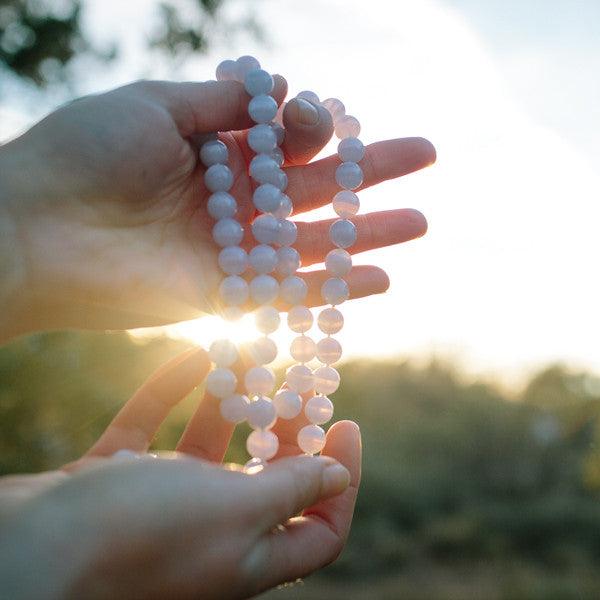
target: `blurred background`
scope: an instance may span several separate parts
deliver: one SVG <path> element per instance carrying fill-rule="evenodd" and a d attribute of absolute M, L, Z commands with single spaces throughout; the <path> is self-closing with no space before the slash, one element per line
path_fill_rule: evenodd
<path fill-rule="evenodd" d="M 364 211 L 405 205 L 419 209 L 429 218 L 429 234 L 421 240 L 359 256 L 356 262 L 379 264 L 389 271 L 393 285 L 386 295 L 344 305 L 342 386 L 335 396 L 336 417 L 357 419 L 364 434 L 364 479 L 349 545 L 337 563 L 305 581 L 266 596 L 294 599 L 417 599 L 600 598 L 600 353 L 597 348 L 600 295 L 595 257 L 600 256 L 600 237 L 595 233 L 600 214 L 600 3 L 596 0 L 272 0 L 0 0 L 0 140 L 9 140 L 52 109 L 78 95 L 105 90 L 137 78 L 210 79 L 220 59 L 255 54 L 267 69 L 287 77 L 291 94 L 310 88 L 323 97 L 339 96 L 363 124 L 363 141 L 415 135 L 428 137 L 438 149 L 438 163 L 430 169 L 361 193 Z M 118 333 L 57 332 L 26 337 L 0 349 L 0 474 L 55 468 L 86 451 L 134 389 L 160 364 L 194 343 L 207 344 L 220 327 L 209 318 L 166 328 Z M 199 390 L 176 408 L 156 439 L 155 448 L 171 448 L 198 400 Z M 245 431 L 239 428 L 229 458 L 243 463 Z M 331 213 L 320 209 L 310 219 Z"/>

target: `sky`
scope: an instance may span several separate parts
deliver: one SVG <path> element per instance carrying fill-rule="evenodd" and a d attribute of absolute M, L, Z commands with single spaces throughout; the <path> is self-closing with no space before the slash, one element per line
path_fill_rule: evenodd
<path fill-rule="evenodd" d="M 375 0 L 371 2 L 348 0 L 264 0 L 252 3 L 232 0 L 227 10 L 234 16 L 253 7 L 266 32 L 266 44 L 239 37 L 233 46 L 222 36 L 208 56 L 196 58 L 176 68 L 148 56 L 141 43 L 144 26 L 132 32 L 131 23 L 152 23 L 151 3 L 134 0 L 128 3 L 94 0 L 86 14 L 86 27 L 99 42 L 118 36 L 128 40 L 122 62 L 81 77 L 80 91 L 98 91 L 138 77 L 209 79 L 220 60 L 248 53 L 257 55 L 266 69 L 286 76 L 292 93 L 311 88 L 323 98 L 337 95 L 361 121 L 363 141 L 418 135 L 432 140 L 439 154 L 436 166 L 360 193 L 361 211 L 408 207 L 420 209 L 430 222 L 427 236 L 411 243 L 358 255 L 354 264 L 378 264 L 389 272 L 392 284 L 388 293 L 343 305 L 346 323 L 341 339 L 346 356 L 437 356 L 457 358 L 470 372 L 496 375 L 512 381 L 553 360 L 600 372 L 600 353 L 597 348 L 600 296 L 596 265 L 600 250 L 600 168 L 600 3 L 594 0 L 486 0 Z M 27 124 L 31 114 L 8 93 L 0 110 L 0 136 L 7 136 Z M 222 328 L 219 323 L 204 320 L 171 328 L 204 344 Z M 310 217 L 334 216 L 329 207 Z M 51 109 L 54 98 L 47 98 L 39 111 Z"/>

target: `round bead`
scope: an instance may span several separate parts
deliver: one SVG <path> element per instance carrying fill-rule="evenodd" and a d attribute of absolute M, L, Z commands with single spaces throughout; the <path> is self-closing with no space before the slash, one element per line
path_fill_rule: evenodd
<path fill-rule="evenodd" d="M 253 278 L 250 283 L 250 295 L 257 304 L 268 304 L 272 302 L 277 298 L 279 290 L 279 284 L 276 279 L 269 275 L 261 274 Z"/>
<path fill-rule="evenodd" d="M 230 60 L 224 60 L 217 66 L 216 71 L 216 77 L 218 81 L 233 80 L 237 79 L 238 70 L 238 66 L 236 61 Z"/>
<path fill-rule="evenodd" d="M 233 183 L 233 175 L 229 167 L 223 164 L 214 164 L 207 169 L 204 175 L 204 180 L 206 188 L 211 192 L 224 191 L 228 191 L 231 187 Z"/>
<path fill-rule="evenodd" d="M 219 398 L 226 398 L 234 394 L 237 383 L 237 379 L 234 373 L 230 369 L 218 367 L 210 372 L 206 380 L 206 389 L 210 394 Z"/>
<path fill-rule="evenodd" d="M 260 274 L 264 274 L 272 272 L 278 264 L 278 258 L 276 250 L 270 246 L 265 244 L 256 245 L 250 252 L 249 259 L 250 264 L 255 271 Z"/>
<path fill-rule="evenodd" d="M 253 458 L 244 465 L 243 470 L 244 473 L 250 475 L 254 475 L 259 473 L 263 471 L 266 466 L 266 462 L 261 459 L 257 458 Z"/>
<path fill-rule="evenodd" d="M 265 94 L 261 94 L 253 97 L 250 101 L 248 107 L 248 112 L 252 120 L 258 123 L 269 123 L 276 115 L 278 108 L 277 104 L 273 97 Z"/>
<path fill-rule="evenodd" d="M 354 223 L 346 219 L 339 219 L 330 225 L 329 236 L 333 244 L 341 248 L 347 248 L 352 246 L 356 242 L 357 236 L 357 232 Z"/>
<path fill-rule="evenodd" d="M 227 246 L 220 251 L 218 258 L 218 262 L 219 266 L 224 273 L 231 275 L 239 275 L 247 269 L 248 265 L 248 257 L 245 250 L 238 246 Z"/>
<path fill-rule="evenodd" d="M 296 337 L 291 343 L 290 348 L 290 353 L 292 357 L 295 360 L 300 363 L 305 363 L 310 361 L 315 357 L 316 351 L 316 344 L 311 338 L 304 335 Z"/>
<path fill-rule="evenodd" d="M 248 453 L 252 456 L 266 461 L 272 458 L 276 455 L 279 446 L 277 437 L 271 430 L 255 430 L 248 436 L 246 444 Z"/>
<path fill-rule="evenodd" d="M 275 378 L 273 372 L 266 367 L 260 366 L 249 368 L 245 375 L 244 382 L 247 392 L 252 395 L 267 395 L 272 391 L 275 384 Z"/>
<path fill-rule="evenodd" d="M 237 306 L 244 304 L 248 300 L 249 292 L 248 284 L 244 279 L 236 275 L 231 275 L 223 279 L 219 287 L 219 293 L 221 298 L 226 305 Z"/>
<path fill-rule="evenodd" d="M 258 396 L 255 400 L 250 402 L 247 408 L 247 414 L 246 418 L 250 426 L 254 429 L 269 429 L 276 423 L 277 415 L 275 408 L 270 399 L 264 396 Z"/>
<path fill-rule="evenodd" d="M 249 147 L 256 153 L 264 153 L 269 154 L 276 148 L 277 144 L 276 134 L 271 126 L 267 124 L 258 124 L 251 128 L 248 133 L 247 139 Z"/>
<path fill-rule="evenodd" d="M 211 344 L 209 351 L 210 360 L 215 363 L 217 367 L 230 367 L 238 360 L 238 352 L 234 343 L 227 339 L 222 339 L 216 340 Z"/>
<path fill-rule="evenodd" d="M 281 203 L 277 210 L 273 213 L 276 218 L 281 219 L 287 219 L 292 214 L 293 210 L 293 206 L 291 200 L 288 195 L 282 193 L 281 198 Z"/>
<path fill-rule="evenodd" d="M 260 69 L 261 67 L 260 62 L 254 57 L 249 55 L 245 55 L 240 57 L 236 61 L 238 79 L 240 82 L 244 82 L 246 76 L 250 71 Z"/>
<path fill-rule="evenodd" d="M 343 279 L 337 278 L 330 278 L 324 282 L 321 288 L 321 295 L 325 302 L 332 305 L 338 305 L 349 299 L 349 289 L 347 284 Z"/>
<path fill-rule="evenodd" d="M 243 237 L 243 228 L 237 220 L 230 218 L 218 220 L 213 227 L 212 233 L 214 241 L 221 247 L 236 246 L 240 243 Z"/>
<path fill-rule="evenodd" d="M 288 389 L 283 389 L 278 392 L 273 399 L 273 404 L 279 417 L 283 419 L 292 419 L 299 415 L 302 409 L 302 399 L 300 395 L 292 390 Z"/>
<path fill-rule="evenodd" d="M 237 204 L 233 196 L 227 192 L 220 191 L 212 194 L 209 198 L 207 205 L 208 212 L 213 219 L 218 220 L 233 217 L 237 211 Z"/>
<path fill-rule="evenodd" d="M 285 157 L 282 150 L 278 147 L 275 147 L 269 154 L 270 157 L 277 163 L 279 167 L 282 167 L 285 161 Z"/>
<path fill-rule="evenodd" d="M 202 145 L 200 151 L 200 159 L 204 166 L 209 167 L 216 164 L 226 164 L 228 161 L 228 152 L 227 147 L 221 140 L 210 140 Z"/>
<path fill-rule="evenodd" d="M 309 90 L 304 90 L 300 92 L 299 92 L 296 97 L 298 98 L 302 98 L 314 104 L 319 104 L 320 102 L 318 95 L 314 92 Z"/>
<path fill-rule="evenodd" d="M 237 423 L 243 422 L 247 416 L 247 409 L 249 402 L 248 398 L 244 395 L 238 394 L 234 394 L 221 400 L 220 405 L 220 412 L 223 418 L 228 422 Z"/>
<path fill-rule="evenodd" d="M 336 122 L 345 115 L 345 107 L 342 101 L 336 98 L 326 98 L 321 104 L 328 110 L 331 115 L 334 122 Z"/>
<path fill-rule="evenodd" d="M 260 331 L 266 334 L 272 333 L 277 330 L 280 324 L 280 316 L 278 310 L 271 306 L 261 306 L 254 312 L 256 328 Z"/>
<path fill-rule="evenodd" d="M 313 321 L 313 316 L 310 310 L 304 306 L 299 305 L 291 308 L 288 313 L 287 319 L 288 327 L 293 331 L 297 333 L 305 333 L 312 327 Z"/>
<path fill-rule="evenodd" d="M 281 246 L 290 246 L 294 244 L 297 238 L 298 233 L 296 224 L 292 221 L 283 218 L 280 222 L 280 227 L 276 243 Z"/>
<path fill-rule="evenodd" d="M 300 277 L 296 275 L 291 275 L 282 280 L 279 287 L 279 294 L 283 301 L 292 305 L 297 305 L 302 303 L 306 297 L 308 292 L 308 287 L 305 281 Z"/>
<path fill-rule="evenodd" d="M 344 320 L 342 313 L 338 309 L 331 307 L 322 310 L 318 316 L 317 324 L 320 330 L 325 334 L 330 335 L 338 333 L 343 328 Z"/>
<path fill-rule="evenodd" d="M 335 134 L 340 140 L 348 137 L 356 137 L 360 134 L 361 128 L 359 121 L 354 116 L 346 115 L 339 118 L 335 123 Z"/>
<path fill-rule="evenodd" d="M 327 395 L 333 393 L 338 389 L 340 381 L 339 373 L 333 367 L 327 366 L 323 366 L 316 369 L 313 374 L 314 380 L 314 388 L 316 392 Z"/>
<path fill-rule="evenodd" d="M 347 218 L 356 214 L 360 207 L 360 202 L 358 196 L 353 192 L 349 190 L 340 190 L 334 197 L 332 203 L 335 212 L 342 218 Z"/>
<path fill-rule="evenodd" d="M 250 161 L 249 172 L 251 177 L 261 184 L 265 183 L 269 183 L 273 184 L 278 183 L 278 174 L 280 169 L 275 160 L 267 154 L 258 154 Z"/>
<path fill-rule="evenodd" d="M 333 338 L 327 337 L 319 341 L 316 346 L 316 355 L 319 361 L 326 365 L 330 365 L 336 363 L 341 358 L 342 352 L 341 344 Z"/>
<path fill-rule="evenodd" d="M 351 271 L 352 265 L 352 257 L 345 249 L 337 248 L 332 250 L 326 255 L 325 262 L 325 267 L 328 274 L 334 277 L 344 277 Z"/>
<path fill-rule="evenodd" d="M 348 137 L 341 140 L 338 145 L 337 152 L 339 157 L 342 162 L 353 162 L 358 163 L 364 158 L 365 152 L 365 148 L 362 142 L 357 137 Z"/>
<path fill-rule="evenodd" d="M 281 191 L 275 186 L 269 183 L 260 185 L 254 192 L 253 197 L 254 206 L 260 211 L 266 213 L 274 213 L 281 205 L 283 195 Z"/>
<path fill-rule="evenodd" d="M 288 178 L 286 174 L 283 170 L 279 169 L 274 178 L 271 182 L 283 192 L 287 188 L 288 182 Z"/>
<path fill-rule="evenodd" d="M 267 337 L 262 337 L 253 341 L 249 348 L 249 352 L 252 359 L 258 365 L 268 364 L 274 361 L 278 352 L 276 343 L 271 339 Z"/>
<path fill-rule="evenodd" d="M 313 425 L 320 425 L 328 422 L 332 417 L 334 408 L 332 402 L 325 396 L 322 395 L 318 396 L 314 396 L 307 401 L 304 411 L 307 418 Z"/>
<path fill-rule="evenodd" d="M 335 177 L 336 181 L 341 188 L 352 190 L 357 188 L 363 183 L 363 174 L 362 170 L 358 164 L 354 162 L 344 162 L 338 166 L 335 173 Z"/>
<path fill-rule="evenodd" d="M 310 391 L 313 387 L 313 377 L 311 369 L 305 365 L 294 365 L 287 370 L 286 375 L 286 381 L 290 389 L 301 394 Z"/>
<path fill-rule="evenodd" d="M 300 447 L 302 451 L 308 454 L 315 454 L 321 451 L 325 444 L 326 438 L 324 430 L 320 427 L 316 425 L 307 425 L 300 430 L 297 437 L 298 446 Z"/>
<path fill-rule="evenodd" d="M 263 94 L 269 94 L 273 91 L 274 85 L 273 77 L 269 73 L 262 69 L 255 69 L 248 72 L 245 77 L 244 86 L 247 92 L 252 96 L 257 96 Z"/>
<path fill-rule="evenodd" d="M 277 251 L 277 258 L 278 260 L 276 269 L 278 274 L 284 277 L 292 275 L 300 268 L 301 264 L 300 256 L 297 250 L 288 246 L 282 246 Z"/>
<path fill-rule="evenodd" d="M 280 124 L 275 122 L 271 122 L 270 124 L 276 136 L 277 144 L 279 146 L 282 144 L 285 136 L 285 130 Z"/>
<path fill-rule="evenodd" d="M 280 222 L 272 215 L 268 214 L 264 214 L 257 217 L 252 224 L 252 232 L 255 239 L 259 242 L 265 244 L 271 244 L 275 242 L 278 236 L 280 226 Z"/>

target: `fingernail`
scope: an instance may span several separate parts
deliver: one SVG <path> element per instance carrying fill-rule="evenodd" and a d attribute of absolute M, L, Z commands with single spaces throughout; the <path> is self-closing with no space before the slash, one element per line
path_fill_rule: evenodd
<path fill-rule="evenodd" d="M 309 102 L 301 98 L 295 98 L 298 108 L 298 119 L 301 124 L 311 126 L 316 125 L 319 119 L 319 114 L 316 108 Z"/>
<path fill-rule="evenodd" d="M 347 488 L 350 482 L 350 473 L 344 466 L 338 463 L 326 467 L 323 472 L 322 479 L 322 495 L 331 496 L 339 494 Z"/>

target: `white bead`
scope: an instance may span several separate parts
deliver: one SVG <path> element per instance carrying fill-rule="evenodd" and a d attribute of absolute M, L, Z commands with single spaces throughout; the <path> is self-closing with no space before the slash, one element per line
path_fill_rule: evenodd
<path fill-rule="evenodd" d="M 250 475 L 254 475 L 259 473 L 263 471 L 267 465 L 266 466 L 266 462 L 261 459 L 257 458 L 253 458 L 244 465 L 243 470 L 244 473 Z"/>
<path fill-rule="evenodd" d="M 325 396 L 321 395 L 319 396 L 314 396 L 307 401 L 304 411 L 307 418 L 312 424 L 319 425 L 326 423 L 333 417 L 333 403 Z"/>
<path fill-rule="evenodd" d="M 288 179 L 287 175 L 283 170 L 279 169 L 275 176 L 273 180 L 268 180 L 271 182 L 283 192 L 287 187 L 288 183 Z"/>
<path fill-rule="evenodd" d="M 258 123 L 268 123 L 276 116 L 278 108 L 277 104 L 273 97 L 265 94 L 261 94 L 253 97 L 250 101 L 248 107 L 248 112 L 252 120 Z"/>
<path fill-rule="evenodd" d="M 300 430 L 297 437 L 298 446 L 300 447 L 302 451 L 308 454 L 315 454 L 321 451 L 325 445 L 326 437 L 323 429 L 316 425 L 307 425 Z"/>
<path fill-rule="evenodd" d="M 277 436 L 271 430 L 255 430 L 248 436 L 246 444 L 248 453 L 252 456 L 266 461 L 274 457 L 277 453 L 279 444 Z"/>
<path fill-rule="evenodd" d="M 340 140 L 348 137 L 358 137 L 361 130 L 360 122 L 354 117 L 349 115 L 345 115 L 337 120 L 335 123 L 335 134 Z"/>
<path fill-rule="evenodd" d="M 234 394 L 221 400 L 220 405 L 220 412 L 222 416 L 227 422 L 238 423 L 242 422 L 246 419 L 249 400 L 245 395 L 238 394 Z"/>
<path fill-rule="evenodd" d="M 277 355 L 278 351 L 276 343 L 271 339 L 267 337 L 262 337 L 253 341 L 249 348 L 249 352 L 252 359 L 255 363 L 261 365 L 270 363 L 274 361 Z"/>
<path fill-rule="evenodd" d="M 277 251 L 277 255 L 278 261 L 276 269 L 278 274 L 284 277 L 292 275 L 300 268 L 301 264 L 300 256 L 297 250 L 288 246 L 282 246 Z"/>
<path fill-rule="evenodd" d="M 311 338 L 304 335 L 301 335 L 293 339 L 290 346 L 290 353 L 292 357 L 295 360 L 300 363 L 306 363 L 311 361 L 315 357 L 316 351 L 316 344 Z"/>
<path fill-rule="evenodd" d="M 353 192 L 349 190 L 341 190 L 333 197 L 332 205 L 335 212 L 342 218 L 347 218 L 356 214 L 360 207 L 360 202 L 358 196 Z"/>
<path fill-rule="evenodd" d="M 283 218 L 280 222 L 280 227 L 277 239 L 277 244 L 281 246 L 290 246 L 294 244 L 297 238 L 298 233 L 296 224 L 292 221 Z"/>
<path fill-rule="evenodd" d="M 219 266 L 224 273 L 231 275 L 239 275 L 247 269 L 248 265 L 248 257 L 246 251 L 238 246 L 229 246 L 222 249 L 218 257 L 218 262 Z"/>
<path fill-rule="evenodd" d="M 319 361 L 326 365 L 330 365 L 336 363 L 341 358 L 342 352 L 341 344 L 333 338 L 328 337 L 320 340 L 316 346 L 316 355 Z"/>
<path fill-rule="evenodd" d="M 344 319 L 342 314 L 339 310 L 332 307 L 323 309 L 318 316 L 317 324 L 320 330 L 327 335 L 336 334 L 342 329 L 344 323 Z"/>
<path fill-rule="evenodd" d="M 277 147 L 277 140 L 275 132 L 271 126 L 267 124 L 258 124 L 251 128 L 248 132 L 247 140 L 250 147 L 255 153 L 264 153 L 269 154 Z"/>
<path fill-rule="evenodd" d="M 216 79 L 219 81 L 232 80 L 236 80 L 238 75 L 238 67 L 237 62 L 229 59 L 223 61 L 217 66 L 216 71 Z"/>
<path fill-rule="evenodd" d="M 266 213 L 274 213 L 281 205 L 283 195 L 281 191 L 275 186 L 269 183 L 260 185 L 254 192 L 253 197 L 254 206 L 260 211 Z"/>
<path fill-rule="evenodd" d="M 333 367 L 327 366 L 318 367 L 314 372 L 314 388 L 316 392 L 327 395 L 333 393 L 338 389 L 340 381 L 339 373 Z"/>
<path fill-rule="evenodd" d="M 274 277 L 264 274 L 260 274 L 253 278 L 250 283 L 250 295 L 257 304 L 268 304 L 272 302 L 277 298 L 279 290 L 279 283 Z"/>
<path fill-rule="evenodd" d="M 276 250 L 270 246 L 265 244 L 256 245 L 250 252 L 249 257 L 250 266 L 259 274 L 264 274 L 272 272 L 278 264 L 278 258 Z"/>
<path fill-rule="evenodd" d="M 364 158 L 365 152 L 365 148 L 362 142 L 357 137 L 348 137 L 341 140 L 338 145 L 337 152 L 339 157 L 342 162 L 353 162 L 358 163 Z"/>
<path fill-rule="evenodd" d="M 283 389 L 278 392 L 273 399 L 273 404 L 279 417 L 283 419 L 292 419 L 299 415 L 302 409 L 302 399 L 300 395 L 292 390 L 288 389 Z"/>
<path fill-rule="evenodd" d="M 285 161 L 285 157 L 282 150 L 278 147 L 275 147 L 269 154 L 270 157 L 277 163 L 279 167 L 282 167 Z"/>
<path fill-rule="evenodd" d="M 345 107 L 342 101 L 336 98 L 326 98 L 321 104 L 328 110 L 331 115 L 334 122 L 336 122 L 345 115 Z"/>
<path fill-rule="evenodd" d="M 272 333 L 277 330 L 280 324 L 280 316 L 278 310 L 271 306 L 263 306 L 256 309 L 254 313 L 256 326 L 259 331 L 266 334 Z"/>
<path fill-rule="evenodd" d="M 237 306 L 244 304 L 248 300 L 249 290 L 247 282 L 242 278 L 236 275 L 231 275 L 223 279 L 219 287 L 219 293 L 221 298 L 226 305 Z"/>
<path fill-rule="evenodd" d="M 226 145 L 220 140 L 210 140 L 203 144 L 200 149 L 200 159 L 204 166 L 209 167 L 216 164 L 226 164 L 228 161 L 228 150 Z"/>
<path fill-rule="evenodd" d="M 255 69 L 248 72 L 245 77 L 244 86 L 249 95 L 254 96 L 265 94 L 269 94 L 273 91 L 274 85 L 273 77 L 267 72 L 262 69 Z"/>
<path fill-rule="evenodd" d="M 300 92 L 299 92 L 296 97 L 298 98 L 302 98 L 314 104 L 319 104 L 320 102 L 318 95 L 314 92 L 309 90 L 304 90 Z"/>
<path fill-rule="evenodd" d="M 227 339 L 221 339 L 219 340 L 215 340 L 211 345 L 209 351 L 209 356 L 212 362 L 216 364 L 217 367 L 230 367 L 238 360 L 238 352 L 234 343 Z"/>
<path fill-rule="evenodd" d="M 210 394 L 219 398 L 225 398 L 234 394 L 237 383 L 237 379 L 234 373 L 230 369 L 218 367 L 210 372 L 206 380 L 206 389 Z"/>
<path fill-rule="evenodd" d="M 358 164 L 354 162 L 344 162 L 338 166 L 335 173 L 335 177 L 336 181 L 341 188 L 352 190 L 357 188 L 363 183 L 363 174 L 362 170 Z"/>
<path fill-rule="evenodd" d="M 243 228 L 237 220 L 230 218 L 226 218 L 218 220 L 213 227 L 212 233 L 214 241 L 221 247 L 236 246 L 243 240 Z"/>
<path fill-rule="evenodd" d="M 254 429 L 270 429 L 275 423 L 277 418 L 277 414 L 274 406 L 269 398 L 261 395 L 256 398 L 255 400 L 250 402 L 247 408 L 247 414 L 246 418 L 249 425 Z"/>
<path fill-rule="evenodd" d="M 271 244 L 275 242 L 278 236 L 280 225 L 280 221 L 270 214 L 264 214 L 257 217 L 252 224 L 252 232 L 255 239 L 259 242 L 265 244 Z"/>
<path fill-rule="evenodd" d="M 285 130 L 279 123 L 275 122 L 271 122 L 270 124 L 276 136 L 277 144 L 279 147 L 282 144 L 285 136 Z"/>
<path fill-rule="evenodd" d="M 247 73 L 253 70 L 260 69 L 261 67 L 260 62 L 254 57 L 250 55 L 244 55 L 239 57 L 236 61 L 238 67 L 238 71 L 242 74 L 242 81 L 243 81 Z"/>
<path fill-rule="evenodd" d="M 269 368 L 261 366 L 249 368 L 245 375 L 244 382 L 247 392 L 252 395 L 267 395 L 272 391 L 275 384 L 275 378 L 273 373 Z"/>
<path fill-rule="evenodd" d="M 306 297 L 308 292 L 308 287 L 305 281 L 300 277 L 296 275 L 291 275 L 282 280 L 279 287 L 279 293 L 282 300 L 287 303 L 293 305 L 297 305 L 302 303 Z"/>
<path fill-rule="evenodd" d="M 233 175 L 229 167 L 223 164 L 214 164 L 207 169 L 204 175 L 204 182 L 207 189 L 212 192 L 223 191 L 228 191 L 231 187 L 233 183 Z"/>
<path fill-rule="evenodd" d="M 312 327 L 313 321 L 313 316 L 311 312 L 307 307 L 299 305 L 291 308 L 288 313 L 287 319 L 288 327 L 293 331 L 297 333 L 305 333 Z"/>
<path fill-rule="evenodd" d="M 251 161 L 249 167 L 249 172 L 251 177 L 260 183 L 270 183 L 277 182 L 278 177 L 279 167 L 273 158 L 267 154 L 257 154 Z"/>
<path fill-rule="evenodd" d="M 337 246 L 341 248 L 347 248 L 352 246 L 356 242 L 357 236 L 357 232 L 354 223 L 346 219 L 338 219 L 330 226 L 329 233 L 330 240 Z"/>
<path fill-rule="evenodd" d="M 288 384 L 289 388 L 296 392 L 301 394 L 310 391 L 313 387 L 313 378 L 311 369 L 305 365 L 294 365 L 286 370 L 286 383 Z"/>
<path fill-rule="evenodd" d="M 293 206 L 291 200 L 288 195 L 282 193 L 281 198 L 281 203 L 278 209 L 273 213 L 276 218 L 281 219 L 287 219 L 292 214 L 293 210 Z"/>
<path fill-rule="evenodd" d="M 326 255 L 325 264 L 326 271 L 330 276 L 337 277 L 344 277 L 351 271 L 352 265 L 352 257 L 345 249 L 337 248 L 332 250 Z"/>
<path fill-rule="evenodd" d="M 240 308 L 236 306 L 228 306 L 222 309 L 221 314 L 222 318 L 228 321 L 237 321 L 241 319 L 244 315 L 244 311 Z"/>
<path fill-rule="evenodd" d="M 349 299 L 349 289 L 347 284 L 343 279 L 337 278 L 328 278 L 323 284 L 321 288 L 321 295 L 325 302 L 332 305 L 338 305 Z"/>
<path fill-rule="evenodd" d="M 207 209 L 211 217 L 216 220 L 233 217 L 237 211 L 237 204 L 234 197 L 227 192 L 220 191 L 212 194 L 209 198 L 207 205 Z"/>

